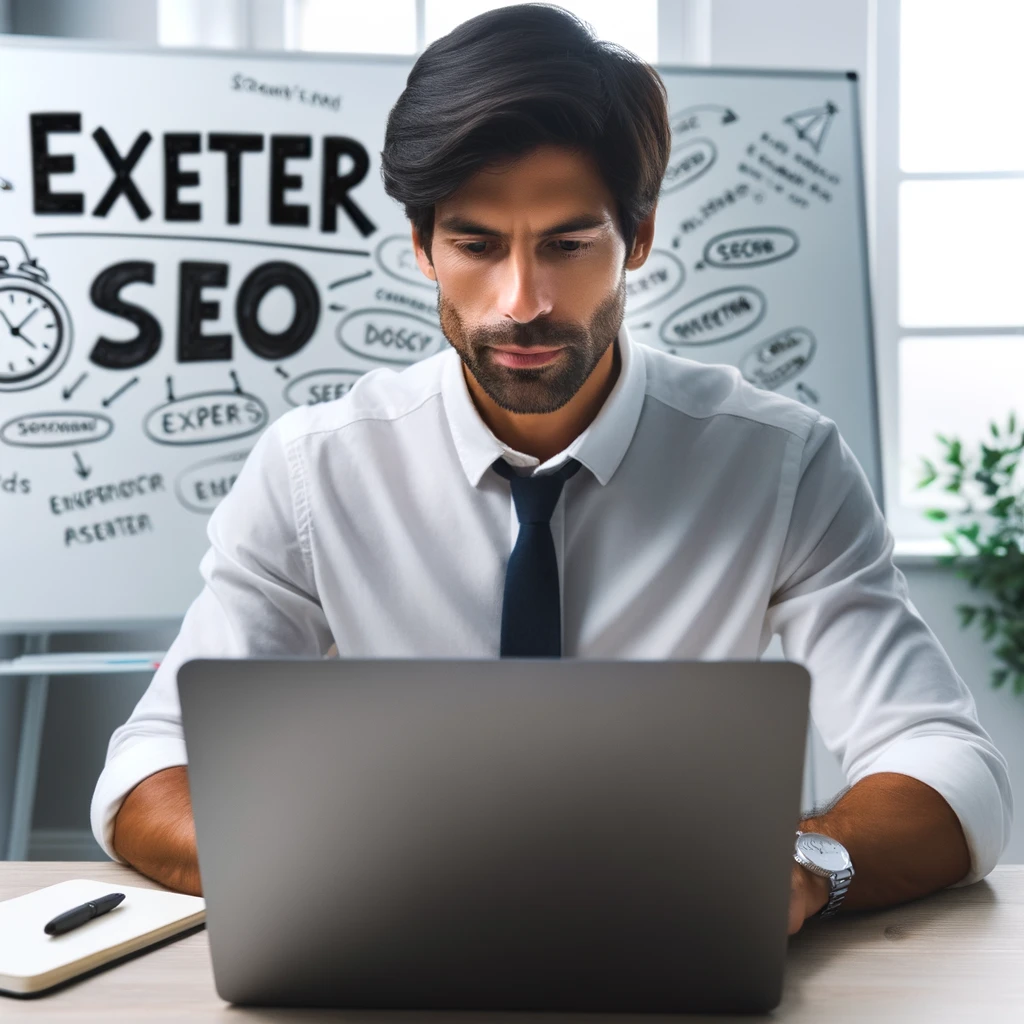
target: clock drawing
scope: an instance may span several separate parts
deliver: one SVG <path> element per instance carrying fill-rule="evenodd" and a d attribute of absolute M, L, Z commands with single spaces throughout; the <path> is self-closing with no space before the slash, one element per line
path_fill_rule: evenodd
<path fill-rule="evenodd" d="M 0 248 L 0 391 L 26 390 L 42 385 L 56 375 L 64 365 L 70 352 L 72 337 L 71 320 L 64 302 L 47 284 L 48 275 L 35 259 L 31 259 L 23 243 L 18 238 L 0 237 L 0 243 L 16 243 L 24 257 L 15 269 Z"/>

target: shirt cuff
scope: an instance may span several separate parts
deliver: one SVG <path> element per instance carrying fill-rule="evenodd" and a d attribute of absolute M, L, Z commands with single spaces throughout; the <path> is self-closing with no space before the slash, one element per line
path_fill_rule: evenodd
<path fill-rule="evenodd" d="M 970 854 L 971 870 L 964 878 L 948 887 L 953 888 L 973 884 L 986 876 L 997 863 L 1009 839 L 1011 823 L 1011 811 L 1008 792 L 1005 799 L 993 771 L 979 752 L 967 741 L 953 736 L 913 736 L 892 745 L 851 781 L 851 785 L 869 775 L 884 772 L 894 772 L 915 778 L 936 790 L 948 803 L 959 819 Z"/>
<path fill-rule="evenodd" d="M 153 737 L 139 739 L 107 762 L 97 782 L 91 805 L 91 825 L 96 840 L 110 858 L 121 863 L 127 863 L 115 853 L 113 846 L 114 820 L 125 798 L 142 780 L 164 769 L 188 764 L 184 739 L 173 737 Z"/>

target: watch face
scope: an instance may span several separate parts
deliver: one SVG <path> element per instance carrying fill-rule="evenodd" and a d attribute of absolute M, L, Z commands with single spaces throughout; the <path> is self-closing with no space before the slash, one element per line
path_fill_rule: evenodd
<path fill-rule="evenodd" d="M 67 356 L 65 321 L 56 298 L 33 282 L 13 280 L 0 282 L 0 387 L 8 390 L 34 387 L 51 378 Z"/>
<path fill-rule="evenodd" d="M 804 833 L 796 838 L 797 847 L 801 854 L 816 866 L 829 872 L 836 872 L 841 871 L 851 866 L 851 862 L 847 852 L 841 844 L 826 836 L 816 833 Z"/>

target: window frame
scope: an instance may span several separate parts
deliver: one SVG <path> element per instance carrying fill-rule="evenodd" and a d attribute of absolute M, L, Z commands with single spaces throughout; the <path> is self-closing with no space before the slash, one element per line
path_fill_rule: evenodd
<path fill-rule="evenodd" d="M 710 40 L 710 0 L 700 0 L 695 4 L 684 4 L 676 0 L 656 0 L 657 13 L 658 63 L 708 63 L 707 52 Z M 277 0 L 282 4 L 284 29 L 281 48 L 298 51 L 299 0 Z M 415 0 L 416 37 L 416 51 L 407 55 L 413 60 L 424 50 L 426 42 L 426 0 Z M 693 40 L 694 52 L 687 52 L 687 38 Z M 259 0 L 248 0 L 252 5 Z"/>

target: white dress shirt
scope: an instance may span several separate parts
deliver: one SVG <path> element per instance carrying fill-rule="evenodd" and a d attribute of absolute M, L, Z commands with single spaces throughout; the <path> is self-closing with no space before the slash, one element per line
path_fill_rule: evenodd
<path fill-rule="evenodd" d="M 231 491 L 209 518 L 209 548 L 200 565 L 205 586 L 188 611 L 178 636 L 128 721 L 114 732 L 92 803 L 93 833 L 110 856 L 114 816 L 131 788 L 156 771 L 186 763 L 175 672 L 190 657 L 322 656 L 335 641 L 342 657 L 498 657 L 504 571 L 519 528 L 507 481 L 489 467 L 500 456 L 527 472 L 551 472 L 572 456 L 584 466 L 567 482 L 550 523 L 562 579 L 563 656 L 596 659 L 758 659 L 778 632 L 786 658 L 804 664 L 812 676 L 811 715 L 826 745 L 839 758 L 849 785 L 874 772 L 899 772 L 937 789 L 960 818 L 970 851 L 972 868 L 960 886 L 981 879 L 996 863 L 1010 836 L 1012 799 L 1005 760 L 978 721 L 973 697 L 909 598 L 905 577 L 892 563 L 893 539 L 860 466 L 831 420 L 800 402 L 751 386 L 732 365 L 705 365 L 635 343 L 624 327 L 618 339 L 622 366 L 614 388 L 591 425 L 564 451 L 543 464 L 499 442 L 475 410 L 456 351 L 447 350 L 399 372 L 381 367 L 366 374 L 338 401 L 292 410 L 269 427 L 255 445 Z"/>

